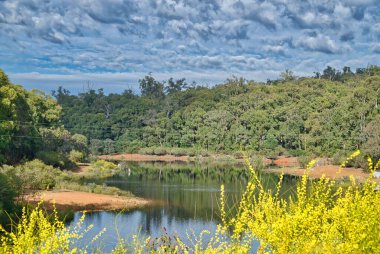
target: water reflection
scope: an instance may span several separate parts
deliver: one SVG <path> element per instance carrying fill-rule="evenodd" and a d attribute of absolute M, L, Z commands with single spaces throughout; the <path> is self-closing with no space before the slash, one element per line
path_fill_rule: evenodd
<path fill-rule="evenodd" d="M 219 208 L 219 192 L 221 183 L 225 185 L 226 203 L 232 217 L 234 213 L 234 207 L 238 202 L 246 186 L 248 175 L 246 169 L 240 166 L 208 167 L 203 168 L 197 165 L 187 164 L 132 163 L 125 166 L 131 171 L 106 180 L 107 185 L 119 187 L 121 189 L 131 191 L 135 196 L 162 201 L 160 205 L 122 213 L 102 212 L 88 214 L 85 220 L 86 225 L 94 225 L 94 229 L 84 239 L 90 239 L 103 229 L 107 227 L 107 232 L 101 237 L 102 241 L 96 245 L 101 246 L 107 251 L 113 248 L 120 237 L 129 239 L 134 234 L 150 235 L 154 237 L 160 236 L 164 227 L 170 235 L 176 233 L 185 242 L 190 244 L 186 234 L 191 228 L 197 236 L 205 229 L 215 233 L 216 225 L 220 223 Z M 278 175 L 261 173 L 260 177 L 265 187 L 269 189 L 274 189 L 279 179 Z M 281 195 L 288 196 L 294 192 L 294 177 L 285 177 L 281 191 Z M 77 213 L 73 223 L 77 222 L 82 214 Z M 207 236 L 204 240 L 208 240 Z"/>
<path fill-rule="evenodd" d="M 217 222 L 213 220 L 206 221 L 189 218 L 185 219 L 167 215 L 167 210 L 157 207 L 147 209 L 121 213 L 109 212 L 100 212 L 87 214 L 84 223 L 84 228 L 94 224 L 94 227 L 84 236 L 86 237 L 77 243 L 81 247 L 86 247 L 88 242 L 96 236 L 102 229 L 106 228 L 106 232 L 89 248 L 90 252 L 94 248 L 100 248 L 104 251 L 111 251 L 120 239 L 124 239 L 130 243 L 133 235 L 139 235 L 143 239 L 148 236 L 159 237 L 163 232 L 164 227 L 169 235 L 178 235 L 185 243 L 190 245 L 191 241 L 187 238 L 187 233 L 191 235 L 193 231 L 196 235 L 204 230 L 208 230 L 212 233 L 216 231 Z M 73 223 L 78 222 L 82 214 L 76 212 Z M 203 240 L 205 243 L 210 240 L 210 235 L 206 235 Z"/>

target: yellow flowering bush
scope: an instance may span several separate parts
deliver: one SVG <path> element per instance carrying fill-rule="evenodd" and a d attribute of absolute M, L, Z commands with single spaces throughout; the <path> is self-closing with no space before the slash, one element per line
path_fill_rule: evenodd
<path fill-rule="evenodd" d="M 45 213 L 39 206 L 29 212 L 23 207 L 22 215 L 19 222 L 12 231 L 9 232 L 0 226 L 0 253 L 9 254 L 31 254 L 38 253 L 42 254 L 59 253 L 85 253 L 85 251 L 78 250 L 75 246 L 75 241 L 82 238 L 85 233 L 92 228 L 91 226 L 83 230 L 81 228 L 84 220 L 84 216 L 82 216 L 77 225 L 73 228 L 65 227 L 64 223 L 59 219 L 56 211 L 50 216 Z"/>
<path fill-rule="evenodd" d="M 117 165 L 111 162 L 103 160 L 98 160 L 94 162 L 93 162 L 89 168 L 88 167 L 87 171 L 95 176 L 100 178 L 107 177 L 111 176 L 117 171 L 118 167 Z"/>
<path fill-rule="evenodd" d="M 260 242 L 259 253 L 380 253 L 380 194 L 376 189 L 376 183 L 369 178 L 362 184 L 357 184 L 352 176 L 350 186 L 346 188 L 341 187 L 333 180 L 323 177 L 318 180 L 308 181 L 308 172 L 315 162 L 310 162 L 298 185 L 295 199 L 287 199 L 279 197 L 279 193 L 281 186 L 282 176 L 275 191 L 265 191 L 254 170 L 247 160 L 251 173 L 251 179 L 248 184 L 239 206 L 237 216 L 228 222 L 228 226 L 233 230 L 232 238 L 238 239 L 248 235 Z M 369 160 L 372 173 L 379 167 L 379 161 L 374 167 L 371 159 Z M 356 152 L 351 159 L 361 152 Z"/>

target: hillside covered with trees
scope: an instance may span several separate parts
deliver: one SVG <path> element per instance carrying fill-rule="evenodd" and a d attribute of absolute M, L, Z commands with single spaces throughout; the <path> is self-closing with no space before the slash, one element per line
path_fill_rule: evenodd
<path fill-rule="evenodd" d="M 220 152 L 227 151 L 247 150 L 261 152 L 272 155 L 284 154 L 301 155 L 307 153 L 315 155 L 333 156 L 338 153 L 342 154 L 362 147 L 372 157 L 379 157 L 380 91 L 380 67 L 372 67 L 358 69 L 354 72 L 347 66 L 341 71 L 328 67 L 321 73 L 315 73 L 314 77 L 295 77 L 291 71 L 283 72 L 279 80 L 268 80 L 265 84 L 234 77 L 211 88 L 186 83 L 185 79 L 177 80 L 158 81 L 149 75 L 140 80 L 141 96 L 128 90 L 121 94 L 104 94 L 103 90 L 89 90 L 78 95 L 71 95 L 69 91 L 61 88 L 52 93 L 62 108 L 61 122 L 70 132 L 84 134 L 89 140 L 91 150 L 95 153 L 132 152 L 144 147 L 181 147 Z"/>

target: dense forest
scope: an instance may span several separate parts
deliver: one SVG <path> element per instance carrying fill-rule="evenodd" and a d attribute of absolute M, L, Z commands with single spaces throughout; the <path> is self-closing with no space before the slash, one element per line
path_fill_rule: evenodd
<path fill-rule="evenodd" d="M 315 77 L 295 77 L 291 71 L 282 72 L 280 79 L 260 83 L 234 77 L 221 84 L 211 88 L 187 83 L 185 79 L 176 80 L 158 81 L 149 74 L 139 81 L 141 95 L 128 90 L 121 94 L 105 94 L 102 89 L 96 91 L 92 89 L 74 96 L 67 90 L 60 88 L 52 93 L 53 97 L 36 90 L 28 91 L 19 86 L 10 83 L 6 74 L 1 71 L 0 84 L 0 162 L 14 163 L 24 159 L 38 158 L 49 164 L 60 167 L 66 167 L 71 161 L 81 159 L 89 153 L 95 154 L 122 152 L 137 152 L 140 148 L 153 147 L 184 148 L 214 152 L 230 152 L 243 150 L 260 152 L 270 157 L 281 155 L 297 155 L 332 156 L 347 153 L 360 148 L 368 155 L 378 159 L 380 152 L 380 106 L 380 67 L 371 66 L 352 72 L 348 66 L 341 71 L 328 67 L 321 73 L 315 73 Z"/>
<path fill-rule="evenodd" d="M 142 147 L 185 147 L 220 152 L 224 151 L 249 150 L 258 151 L 274 156 L 281 154 L 301 155 L 307 153 L 330 156 L 335 154 L 362 148 L 375 157 L 379 157 L 380 91 L 380 68 L 372 66 L 367 68 L 361 68 L 353 72 L 347 66 L 341 71 L 328 67 L 321 73 L 315 73 L 314 77 L 295 77 L 291 71 L 285 71 L 278 80 L 271 80 L 261 83 L 234 77 L 221 84 L 210 88 L 187 83 L 184 79 L 176 80 L 158 81 L 149 75 L 140 80 L 141 96 L 128 90 L 121 94 L 104 94 L 103 90 L 96 91 L 91 89 L 78 95 L 71 95 L 69 91 L 62 88 L 52 93 L 62 108 L 61 121 L 69 131 L 85 135 L 90 140 L 90 149 L 95 153 L 132 152 Z"/>

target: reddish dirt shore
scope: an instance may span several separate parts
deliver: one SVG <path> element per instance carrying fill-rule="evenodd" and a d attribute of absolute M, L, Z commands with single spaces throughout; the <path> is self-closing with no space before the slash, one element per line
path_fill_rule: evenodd
<path fill-rule="evenodd" d="M 365 181 L 369 177 L 368 173 L 363 172 L 363 170 L 358 168 L 340 168 L 339 166 L 329 165 L 322 166 L 316 166 L 310 169 L 308 176 L 315 178 L 319 178 L 323 175 L 331 179 L 340 179 L 345 177 L 354 176 L 357 180 L 361 181 Z M 280 169 L 269 169 L 266 171 L 270 172 L 281 173 L 292 175 L 302 176 L 306 170 L 298 168 L 282 168 Z"/>
<path fill-rule="evenodd" d="M 59 210 L 70 209 L 76 211 L 91 211 L 114 210 L 127 210 L 149 205 L 151 205 L 155 202 L 152 201 L 134 197 L 127 197 L 115 196 L 91 193 L 84 192 L 68 191 L 46 191 L 37 193 L 25 195 L 24 200 L 28 203 L 35 205 L 43 199 L 43 206 L 47 209 L 53 209 L 54 205 Z"/>
<path fill-rule="evenodd" d="M 295 167 L 299 165 L 297 157 L 287 157 L 281 156 L 276 159 L 272 161 L 273 160 L 267 159 L 265 159 L 265 164 L 273 164 L 277 166 L 288 167 Z"/>
<path fill-rule="evenodd" d="M 132 154 L 117 154 L 113 155 L 104 155 L 98 156 L 99 159 L 110 160 L 132 161 L 137 161 L 141 162 L 146 161 L 163 161 L 167 162 L 178 161 L 189 161 L 189 157 L 188 156 L 184 156 L 164 155 L 162 156 L 152 155 Z"/>

